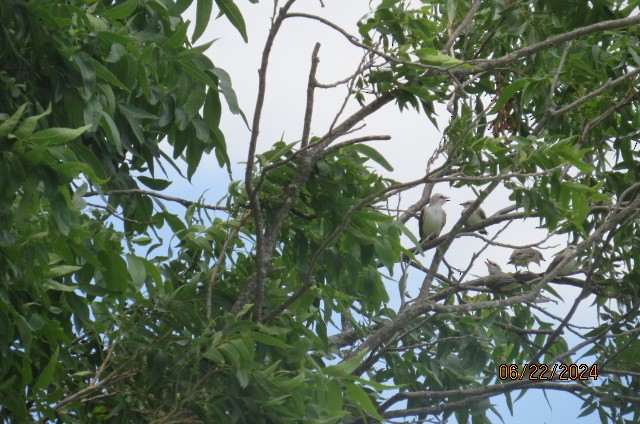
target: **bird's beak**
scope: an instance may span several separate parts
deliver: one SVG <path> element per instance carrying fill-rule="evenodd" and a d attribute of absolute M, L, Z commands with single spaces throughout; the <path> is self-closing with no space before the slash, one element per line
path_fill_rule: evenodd
<path fill-rule="evenodd" d="M 444 200 L 448 202 L 449 200 L 450 202 L 450 198 L 446 197 L 444 197 Z"/>

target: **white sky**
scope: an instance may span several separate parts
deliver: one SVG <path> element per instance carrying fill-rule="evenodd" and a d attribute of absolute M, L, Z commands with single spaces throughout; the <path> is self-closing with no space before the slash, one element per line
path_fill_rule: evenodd
<path fill-rule="evenodd" d="M 316 41 L 322 43 L 317 78 L 321 83 L 330 83 L 351 74 L 361 59 L 361 51 L 350 44 L 340 35 L 317 22 L 296 18 L 286 21 L 276 39 L 270 61 L 258 148 L 258 152 L 266 150 L 283 135 L 286 142 L 300 139 L 306 98 L 306 89 L 311 52 Z M 257 73 L 274 3 L 266 0 L 254 5 L 245 0 L 234 0 L 241 10 L 247 25 L 249 43 L 245 44 L 239 34 L 225 18 L 211 21 L 208 29 L 197 45 L 219 38 L 207 52 L 215 65 L 229 72 L 241 107 L 251 122 L 257 89 Z M 427 161 L 442 136 L 426 117 L 412 110 L 399 111 L 396 105 L 390 104 L 366 121 L 367 126 L 356 135 L 390 134 L 393 140 L 369 143 L 383 154 L 396 170 L 388 176 L 398 181 L 407 181 L 423 177 Z M 498 406 L 505 423 L 541 423 L 574 422 L 587 424 L 599 422 L 596 415 L 577 420 L 581 403 L 571 396 L 558 392 L 548 392 L 548 403 L 539 391 L 530 391 L 515 407 L 515 416 L 511 417 L 501 397 L 492 398 L 492 402 Z M 291 10 L 320 15 L 332 21 L 357 36 L 356 22 L 368 12 L 369 2 L 365 0 L 324 0 L 325 8 L 320 7 L 320 0 L 299 0 Z M 177 181 L 170 187 L 184 197 L 195 198 L 207 191 L 206 198 L 214 204 L 225 192 L 228 182 L 227 174 L 219 168 L 214 157 L 205 157 L 191 185 Z M 224 111 L 221 125 L 233 166 L 234 179 L 242 179 L 250 134 L 241 118 Z M 311 135 L 323 135 L 344 98 L 347 89 L 317 90 Z M 514 222 L 501 236 L 504 243 L 525 244 L 543 239 L 547 232 L 536 228 L 537 220 Z M 484 246 L 480 240 L 466 237 L 455 241 L 447 257 L 450 262 L 465 269 L 471 254 Z M 453 198 L 445 207 L 449 215 L 447 228 L 453 225 L 462 210 L 460 203 L 473 197 L 467 189 L 454 189 L 442 184 L 434 189 Z M 487 275 L 483 259 L 490 258 L 499 263 L 507 273 L 514 270 L 506 264 L 511 250 L 492 246 L 481 256 L 472 270 L 472 275 Z M 483 203 L 484 210 L 490 215 L 509 204 L 504 191 L 497 190 Z M 559 290 L 567 303 L 548 308 L 558 315 L 569 309 L 579 290 L 563 287 Z M 550 256 L 564 247 L 567 239 L 559 238 L 549 245 L 557 248 L 543 252 L 547 262 L 542 264 L 543 270 L 548 265 Z M 419 199 L 422 188 L 403 194 L 402 206 L 407 207 Z M 591 309 L 580 313 L 580 324 L 594 324 L 595 311 Z M 416 288 L 423 277 L 414 271 L 408 286 Z M 191 7 L 185 17 L 195 23 L 195 9 Z M 417 234 L 417 220 L 413 219 L 406 224 Z M 441 109 L 441 129 L 449 116 Z M 490 237 L 500 227 L 489 228 Z M 396 294 L 398 289 L 390 288 L 390 296 Z M 498 418 L 489 413 L 492 420 L 499 422 Z M 533 264 L 532 271 L 539 270 Z"/>

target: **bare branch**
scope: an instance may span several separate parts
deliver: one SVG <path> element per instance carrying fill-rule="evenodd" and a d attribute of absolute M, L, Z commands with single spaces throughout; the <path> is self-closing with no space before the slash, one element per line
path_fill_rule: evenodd
<path fill-rule="evenodd" d="M 129 222 L 137 224 L 143 224 L 148 225 L 153 223 L 153 221 L 142 221 L 128 218 L 119 213 L 113 208 L 109 206 L 102 205 L 96 204 L 89 202 L 85 203 L 92 207 L 101 209 L 106 210 L 110 214 L 124 222 Z"/>
<path fill-rule="evenodd" d="M 577 108 L 581 105 L 593 98 L 598 96 L 608 89 L 634 77 L 640 73 L 640 68 L 637 68 L 613 80 L 608 81 L 597 89 L 588 93 L 565 107 L 555 110 L 549 110 L 548 117 L 541 120 L 533 131 L 535 133 L 539 133 L 543 128 L 549 118 L 557 117 Z"/>
<path fill-rule="evenodd" d="M 334 23 L 321 17 L 304 13 L 288 13 L 285 17 L 300 17 L 315 20 L 323 24 L 332 28 L 341 34 L 352 44 L 387 60 L 396 63 L 426 69 L 437 70 L 443 72 L 454 67 L 444 67 L 443 67 L 424 64 L 417 62 L 406 61 L 392 56 L 365 44 L 361 42 L 355 37 Z M 455 65 L 455 67 L 460 65 Z"/>
<path fill-rule="evenodd" d="M 483 69 L 491 69 L 508 64 L 508 63 L 523 57 L 531 55 L 538 52 L 592 33 L 624 27 L 636 25 L 640 23 L 640 15 L 636 15 L 621 19 L 600 22 L 573 30 L 550 38 L 544 41 L 521 48 L 503 56 L 495 59 L 479 59 L 467 62 Z"/>
<path fill-rule="evenodd" d="M 326 149 L 324 156 L 328 155 L 347 146 L 355 144 L 369 141 L 384 140 L 389 140 L 392 138 L 388 135 L 373 135 L 369 136 L 365 136 L 344 141 L 331 146 Z"/>
<path fill-rule="evenodd" d="M 224 207 L 205 204 L 200 202 L 196 202 L 176 197 L 166 195 L 152 191 L 140 189 L 124 189 L 120 190 L 110 190 L 101 192 L 95 191 L 86 192 L 83 197 L 87 197 L 101 195 L 146 195 L 178 203 L 185 207 L 189 207 L 193 205 L 196 205 L 204 209 L 224 211 L 228 211 L 228 208 Z"/>
<path fill-rule="evenodd" d="M 306 107 L 303 124 L 303 132 L 300 145 L 303 148 L 308 145 L 311 124 L 313 112 L 314 98 L 314 92 L 317 85 L 316 77 L 315 77 L 319 61 L 318 54 L 320 47 L 320 43 L 316 43 L 313 50 L 307 88 L 307 96 Z"/>
<path fill-rule="evenodd" d="M 413 398 L 423 398 L 438 399 L 456 397 L 462 397 L 464 400 L 457 401 L 453 401 L 435 406 L 422 408 L 404 409 L 396 411 L 391 411 L 382 415 L 386 418 L 414 415 L 419 413 L 434 414 L 476 403 L 480 400 L 515 390 L 534 388 L 565 391 L 578 393 L 584 390 L 584 386 L 580 384 L 571 384 L 551 382 L 527 381 L 522 380 L 493 385 L 475 389 L 469 389 L 438 391 L 406 392 L 399 392 L 381 405 L 379 411 L 384 411 L 394 404 L 402 400 Z"/>
<path fill-rule="evenodd" d="M 253 196 L 253 190 L 251 182 L 256 149 L 260 128 L 260 124 L 266 89 L 266 77 L 270 53 L 276 36 L 285 17 L 287 12 L 296 0 L 288 0 L 285 4 L 279 11 L 275 19 L 272 19 L 272 25 L 266 40 L 262 56 L 261 65 L 258 73 L 259 77 L 258 90 L 251 132 L 245 176 L 245 185 L 248 195 Z M 274 3 L 274 15 L 276 5 Z"/>
<path fill-rule="evenodd" d="M 347 105 L 349 100 L 352 96 L 352 91 L 356 81 L 356 77 L 362 73 L 366 65 L 365 64 L 367 60 L 368 52 L 364 53 L 361 60 L 354 73 L 349 80 L 349 84 L 347 88 L 347 92 L 341 104 L 339 109 L 334 118 L 329 128 L 329 132 L 331 132 L 335 126 L 338 120 L 342 115 Z"/>
<path fill-rule="evenodd" d="M 467 14 L 461 23 L 451 34 L 447 42 L 441 51 L 444 55 L 448 52 L 455 42 L 459 35 L 469 27 L 473 22 L 473 18 L 480 8 L 483 0 L 474 0 Z"/>

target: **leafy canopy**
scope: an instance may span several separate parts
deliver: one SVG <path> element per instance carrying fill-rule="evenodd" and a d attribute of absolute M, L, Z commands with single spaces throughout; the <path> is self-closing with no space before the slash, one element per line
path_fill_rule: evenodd
<path fill-rule="evenodd" d="M 229 110 L 243 117 L 228 74 L 204 54 L 211 43 L 196 45 L 217 9 L 247 40 L 247 29 L 236 3 L 224 0 L 197 0 L 194 30 L 181 16 L 193 0 L 148 0 L 11 0 L 0 3 L 0 269 L 0 416 L 4 421 L 109 422 L 371 422 L 396 419 L 428 419 L 483 423 L 499 413 L 490 398 L 502 394 L 513 411 L 513 393 L 527 389 L 564 390 L 583 400 L 583 416 L 597 412 L 602 422 L 640 421 L 638 402 L 638 215 L 640 178 L 637 147 L 639 50 L 637 1 L 421 1 L 384 0 L 359 23 L 359 36 L 346 39 L 364 50 L 362 65 L 347 83 L 357 111 L 309 137 L 313 109 L 308 107 L 301 140 L 277 140 L 266 152 L 256 152 L 263 107 L 269 53 L 280 27 L 297 18 L 330 25 L 326 19 L 294 11 L 294 0 L 277 5 L 265 47 L 244 180 L 233 181 L 217 206 L 168 195 L 171 180 L 159 177 L 169 166 L 190 181 L 205 154 L 214 154 L 220 167 L 230 168 L 220 121 L 223 97 Z M 492 289 L 492 280 L 454 271 L 450 246 L 472 236 L 458 219 L 448 233 L 420 245 L 404 224 L 426 203 L 435 182 L 475 189 L 482 201 L 499 186 L 507 190 L 514 207 L 469 229 L 475 230 L 521 219 L 535 220 L 552 232 L 566 235 L 576 246 L 584 276 L 558 276 L 557 270 L 511 276 L 521 287 L 510 293 Z M 363 120 L 390 102 L 420 110 L 435 124 L 436 110 L 451 114 L 424 179 L 400 183 L 384 177 L 370 166 L 392 169 L 386 158 L 365 142 L 386 137 L 350 135 Z M 533 362 L 598 363 L 598 384 L 500 379 L 501 365 Z M 597 307 L 599 326 L 586 328 L 575 325 L 573 312 L 558 318 L 537 303 L 540 292 L 559 298 L 563 284 L 580 288 L 575 309 L 588 300 Z M 425 185 L 424 199 L 395 214 L 386 207 L 406 190 Z M 320 87 L 315 78 L 319 46 L 313 52 L 309 94 Z M 406 294 L 410 271 L 420 290 Z M 168 203 L 186 207 L 177 214 Z M 390 299 L 398 291 L 401 303 Z"/>

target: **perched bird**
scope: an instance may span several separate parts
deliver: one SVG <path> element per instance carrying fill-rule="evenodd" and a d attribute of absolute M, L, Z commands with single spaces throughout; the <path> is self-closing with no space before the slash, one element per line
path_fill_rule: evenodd
<path fill-rule="evenodd" d="M 555 257 L 547 269 L 547 273 L 551 271 L 559 265 L 565 258 L 568 255 L 575 255 L 576 250 L 575 246 L 570 245 L 562 252 L 556 254 Z M 574 256 L 558 270 L 558 276 L 562 276 L 567 275 L 572 273 L 577 269 L 578 262 L 575 256 Z"/>
<path fill-rule="evenodd" d="M 470 226 L 476 225 L 480 223 L 486 219 L 486 214 L 482 208 L 478 207 L 468 218 L 466 224 Z M 468 210 L 468 208 L 475 202 L 470 200 L 460 204 L 464 207 L 463 214 Z M 484 229 L 479 229 L 478 232 L 487 236 L 488 232 Z"/>
<path fill-rule="evenodd" d="M 485 262 L 490 276 L 486 277 L 485 285 L 493 291 L 506 292 L 514 290 L 520 287 L 522 285 L 510 274 L 504 273 L 499 265 L 488 259 Z"/>
<path fill-rule="evenodd" d="M 520 249 L 515 249 L 511 255 L 509 259 L 508 263 L 512 264 L 516 267 L 525 267 L 528 269 L 530 263 L 535 263 L 539 266 L 541 261 L 545 260 L 541 253 L 537 250 L 532 248 L 522 248 Z"/>
<path fill-rule="evenodd" d="M 431 237 L 437 237 L 446 223 L 446 214 L 442 207 L 450 199 L 443 194 L 437 193 L 431 197 L 429 204 L 422 208 L 419 220 L 419 233 L 421 242 Z"/>
<path fill-rule="evenodd" d="M 488 259 L 485 261 L 485 265 L 486 263 L 488 269 L 489 275 L 495 275 L 503 272 L 500 266 L 496 263 Z"/>

